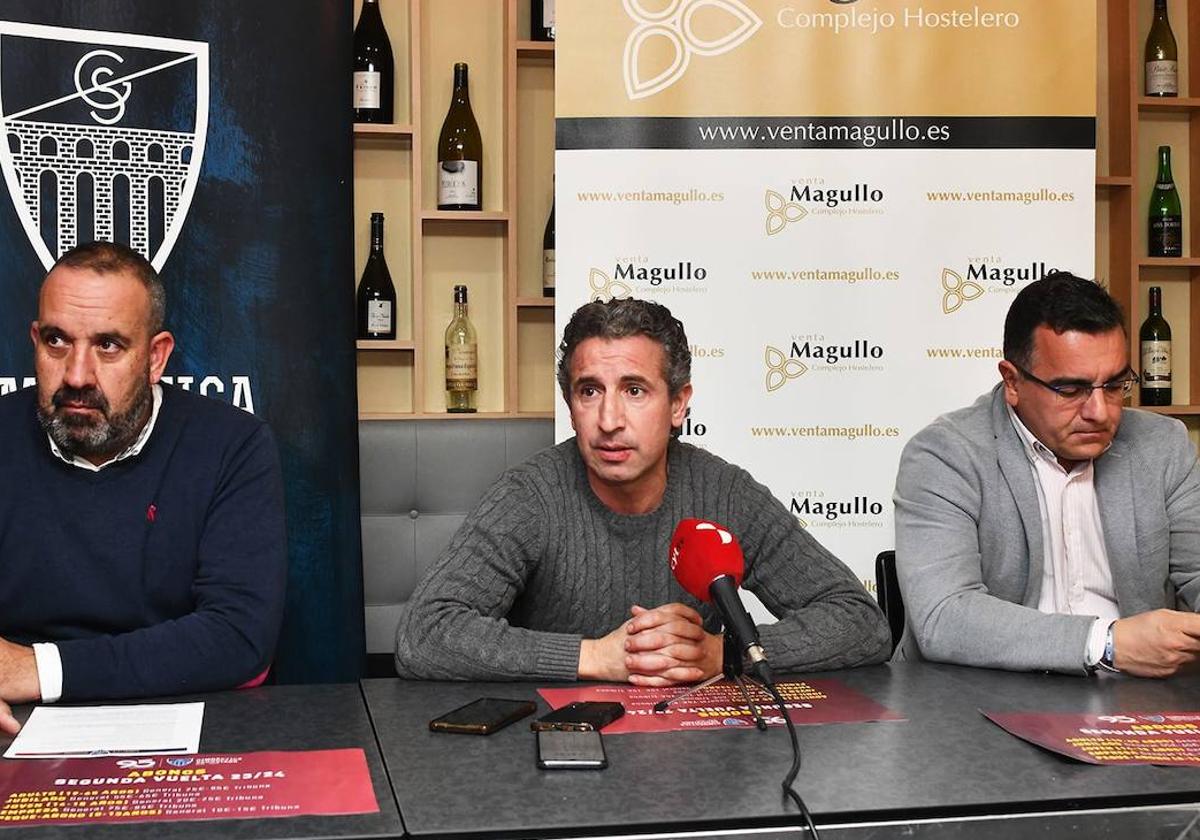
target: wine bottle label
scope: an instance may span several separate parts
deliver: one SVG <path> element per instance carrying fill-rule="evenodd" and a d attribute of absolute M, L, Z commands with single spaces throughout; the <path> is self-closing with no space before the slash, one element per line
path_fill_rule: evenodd
<path fill-rule="evenodd" d="M 479 204 L 478 163 L 474 161 L 440 161 L 438 169 L 438 205 Z"/>
<path fill-rule="evenodd" d="M 1182 256 L 1182 219 L 1178 216 L 1163 216 L 1150 219 L 1149 232 L 1149 256 L 1168 257 L 1177 257 Z"/>
<path fill-rule="evenodd" d="M 372 300 L 367 302 L 367 331 L 371 333 L 388 333 L 392 331 L 392 305 L 391 301 Z"/>
<path fill-rule="evenodd" d="M 354 109 L 377 109 L 381 107 L 381 76 L 380 72 L 364 71 L 355 71 L 354 75 Z"/>
<path fill-rule="evenodd" d="M 555 249 L 543 249 L 543 269 L 542 273 L 543 289 L 555 289 L 556 267 Z"/>
<path fill-rule="evenodd" d="M 1171 388 L 1171 341 L 1141 341 L 1141 357 L 1142 379 L 1143 386 L 1147 388 Z"/>
<path fill-rule="evenodd" d="M 446 347 L 446 391 L 474 391 L 477 387 L 477 344 L 466 344 L 464 345 L 451 345 Z"/>
<path fill-rule="evenodd" d="M 543 28 L 553 31 L 555 28 L 555 0 L 543 0 L 542 5 L 543 12 L 542 16 Z"/>
<path fill-rule="evenodd" d="M 1178 95 L 1178 61 L 1149 61 L 1145 63 L 1145 91 L 1147 95 L 1162 95 L 1167 94 Z"/>

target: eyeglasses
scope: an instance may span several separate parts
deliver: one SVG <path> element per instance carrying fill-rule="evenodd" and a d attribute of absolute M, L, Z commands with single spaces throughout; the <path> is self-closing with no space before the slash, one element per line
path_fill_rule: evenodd
<path fill-rule="evenodd" d="M 1101 389 L 1105 398 L 1115 402 L 1127 398 L 1131 395 L 1134 384 L 1139 381 L 1136 376 L 1130 375 L 1123 378 L 1096 385 L 1083 383 L 1052 384 L 1042 380 L 1020 366 L 1014 365 L 1023 377 L 1054 392 L 1062 401 L 1071 404 L 1079 404 L 1087 401 L 1094 390 Z"/>

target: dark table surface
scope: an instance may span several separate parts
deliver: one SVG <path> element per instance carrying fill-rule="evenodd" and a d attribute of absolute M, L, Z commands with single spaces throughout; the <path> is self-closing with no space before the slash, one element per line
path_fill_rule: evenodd
<path fill-rule="evenodd" d="M 975 836 L 1013 836 L 985 833 L 986 818 L 1000 815 L 1111 810 L 1097 825 L 1120 822 L 1119 809 L 1133 807 L 1138 824 L 1148 826 L 1145 808 L 1190 803 L 1187 807 L 1159 807 L 1149 819 L 1174 826 L 1173 832 L 1137 835 L 1175 837 L 1200 811 L 1200 768 L 1102 767 L 1075 762 L 1011 736 L 981 715 L 980 711 L 1106 712 L 1200 710 L 1200 675 L 1157 681 L 1112 676 L 1086 678 L 905 663 L 810 676 L 836 678 L 906 717 L 905 721 L 799 727 L 804 764 L 795 786 L 831 837 L 843 836 L 832 825 L 931 821 L 916 836 L 973 836 L 935 833 L 939 820 L 985 818 L 975 824 Z M 784 802 L 779 785 L 792 760 L 789 740 L 784 729 L 606 735 L 609 769 L 597 772 L 541 771 L 535 766 L 535 737 L 524 720 L 488 737 L 432 733 L 428 720 L 480 696 L 537 699 L 540 714 L 549 709 L 532 684 L 422 683 L 397 680 L 366 680 L 362 686 L 408 832 L 414 835 L 460 834 L 526 836 L 662 831 L 733 830 L 799 824 L 795 807 Z"/>
<path fill-rule="evenodd" d="M 240 753 L 261 751 L 334 749 L 361 747 L 365 752 L 380 812 L 375 814 L 235 820 L 156 822 L 125 824 L 0 828 L 0 840 L 10 837 L 55 838 L 168 838 L 205 838 L 217 836 L 230 838 L 369 837 L 399 837 L 404 831 L 364 704 L 360 687 L 356 684 L 302 686 L 277 686 L 143 702 L 205 701 L 200 748 L 201 753 Z M 15 711 L 21 721 L 28 717 L 31 707 L 19 707 Z M 12 738 L 0 735 L 0 752 L 6 749 Z"/>

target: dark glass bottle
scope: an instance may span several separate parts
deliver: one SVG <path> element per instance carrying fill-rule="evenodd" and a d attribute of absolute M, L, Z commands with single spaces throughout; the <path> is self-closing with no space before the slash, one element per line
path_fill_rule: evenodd
<path fill-rule="evenodd" d="M 555 205 L 552 199 L 552 207 L 548 217 L 543 236 L 542 286 L 544 297 L 554 297 L 556 282 L 555 221 Z"/>
<path fill-rule="evenodd" d="M 1166 406 L 1172 404 L 1172 376 L 1171 331 L 1168 322 L 1162 317 L 1161 287 L 1150 287 L 1149 292 L 1149 315 L 1141 325 L 1139 334 L 1141 366 L 1140 404 L 1150 406 Z"/>
<path fill-rule="evenodd" d="M 442 126 L 437 147 L 438 172 L 437 195 L 438 210 L 482 210 L 483 157 L 481 135 L 470 104 L 468 85 L 468 64 L 457 62 L 454 66 L 454 87 L 450 106 Z"/>
<path fill-rule="evenodd" d="M 1178 53 L 1176 41 L 1169 22 L 1166 0 L 1155 0 L 1153 21 L 1146 40 L 1144 55 L 1144 88 L 1146 96 L 1174 97 L 1178 95 Z"/>
<path fill-rule="evenodd" d="M 535 41 L 555 41 L 555 0 L 531 0 L 531 39 Z"/>
<path fill-rule="evenodd" d="M 371 249 L 357 290 L 357 334 L 359 339 L 378 340 L 394 340 L 396 336 L 396 292 L 384 257 L 383 242 L 384 215 L 377 212 L 371 214 Z"/>
<path fill-rule="evenodd" d="M 1172 176 L 1170 146 L 1159 146 L 1158 151 L 1159 160 L 1156 181 L 1151 195 L 1148 218 L 1148 252 L 1150 257 L 1179 257 L 1183 255 L 1182 241 L 1183 237 L 1181 201 Z"/>
<path fill-rule="evenodd" d="M 364 0 L 362 9 L 354 34 L 353 60 L 354 106 L 354 121 L 361 123 L 392 123 L 394 119 L 394 62 L 390 42 L 380 13 L 379 0 Z"/>

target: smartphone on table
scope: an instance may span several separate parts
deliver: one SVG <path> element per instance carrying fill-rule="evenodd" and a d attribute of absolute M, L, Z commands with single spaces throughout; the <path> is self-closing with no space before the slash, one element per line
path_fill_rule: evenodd
<path fill-rule="evenodd" d="M 429 721 L 429 728 L 436 732 L 488 735 L 506 726 L 531 714 L 536 710 L 536 704 L 531 701 L 487 697 L 478 699 Z"/>
<path fill-rule="evenodd" d="M 601 734 L 593 730 L 550 730 L 537 731 L 538 767 L 545 770 L 564 769 L 587 770 L 599 770 L 607 767 L 607 760 Z"/>
<path fill-rule="evenodd" d="M 620 702 L 576 701 L 552 711 L 532 723 L 530 728 L 536 732 L 551 730 L 568 731 L 597 731 L 624 715 L 624 707 Z"/>

